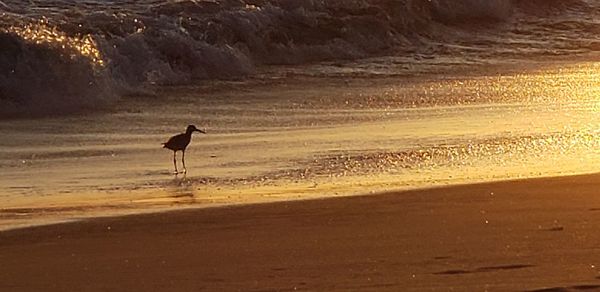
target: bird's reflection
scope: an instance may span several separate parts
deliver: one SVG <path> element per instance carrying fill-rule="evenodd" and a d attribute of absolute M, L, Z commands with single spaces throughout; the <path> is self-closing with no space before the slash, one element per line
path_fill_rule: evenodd
<path fill-rule="evenodd" d="M 176 203 L 187 203 L 191 204 L 197 202 L 195 194 L 195 187 L 193 181 L 186 177 L 188 176 L 184 173 L 180 175 L 175 174 L 174 178 L 170 181 L 168 188 L 169 197 L 173 198 Z"/>

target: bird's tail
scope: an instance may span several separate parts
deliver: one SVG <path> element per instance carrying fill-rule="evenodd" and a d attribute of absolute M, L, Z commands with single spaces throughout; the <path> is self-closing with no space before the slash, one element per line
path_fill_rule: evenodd
<path fill-rule="evenodd" d="M 162 148 L 166 148 L 166 143 L 161 143 L 162 147 Z"/>

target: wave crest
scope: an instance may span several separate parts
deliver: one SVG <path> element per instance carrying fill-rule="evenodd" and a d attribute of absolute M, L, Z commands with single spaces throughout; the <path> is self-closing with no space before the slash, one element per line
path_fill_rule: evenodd
<path fill-rule="evenodd" d="M 128 1 L 108 7 L 104 1 L 47 0 L 43 7 L 34 7 L 17 0 L 4 0 L 0 6 L 4 17 L 0 20 L 1 44 L 9 49 L 0 52 L 0 113 L 2 117 L 69 113 L 83 108 L 106 104 L 116 95 L 145 89 L 150 85 L 184 84 L 203 79 L 221 79 L 242 78 L 254 72 L 255 67 L 267 64 L 299 64 L 326 60 L 362 58 L 384 53 L 396 54 L 400 52 L 436 54 L 448 54 L 445 43 L 497 45 L 497 38 L 475 40 L 465 37 L 470 27 L 456 24 L 475 24 L 511 21 L 517 13 L 532 15 L 574 10 L 588 11 L 590 6 L 585 0 L 341 0 L 318 1 L 276 0 L 169 1 L 151 0 Z M 45 39 L 43 34 L 34 38 L 28 37 L 28 30 L 42 19 L 43 25 L 34 29 L 59 37 Z M 532 35 L 547 33 L 552 26 L 543 26 L 535 32 L 536 27 L 526 27 L 518 31 L 526 36 L 526 29 L 532 29 Z M 559 44 L 562 49 L 569 45 Z M 539 50 L 554 50 L 544 47 Z"/>
<path fill-rule="evenodd" d="M 65 36 L 58 35 L 59 42 L 50 40 L 52 31 L 48 30 L 40 33 L 50 33 L 49 35 L 37 35 L 38 39 L 27 38 L 22 31 L 6 31 L 0 32 L 0 92 L 0 116 L 7 118 L 21 116 L 35 116 L 68 113 L 85 109 L 96 108 L 105 104 L 116 95 L 111 89 L 109 78 L 100 68 L 102 64 L 89 50 L 80 46 L 69 47 Z M 24 31 L 30 33 L 36 29 L 47 30 L 42 27 L 31 27 Z"/>

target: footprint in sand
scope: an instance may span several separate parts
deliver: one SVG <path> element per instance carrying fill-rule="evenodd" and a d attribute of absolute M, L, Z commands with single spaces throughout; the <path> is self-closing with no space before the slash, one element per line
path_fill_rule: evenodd
<path fill-rule="evenodd" d="M 433 273 L 436 275 L 450 275 L 467 274 L 474 273 L 491 272 L 503 270 L 509 270 L 522 269 L 532 267 L 534 267 L 534 265 L 524 264 L 516 264 L 512 265 L 490 266 L 482 267 L 472 270 L 465 270 L 459 269 L 453 270 L 449 270 Z"/>

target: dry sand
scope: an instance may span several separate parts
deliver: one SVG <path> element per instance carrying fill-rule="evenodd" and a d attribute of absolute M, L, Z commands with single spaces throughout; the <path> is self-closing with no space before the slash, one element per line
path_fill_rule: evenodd
<path fill-rule="evenodd" d="M 265 204 L 184 211 L 110 218 L 0 232 L 0 291 L 373 291 L 449 291 L 517 291 L 554 288 L 548 291 L 600 289 L 600 175 L 579 176 L 480 184 L 367 196 Z"/>

